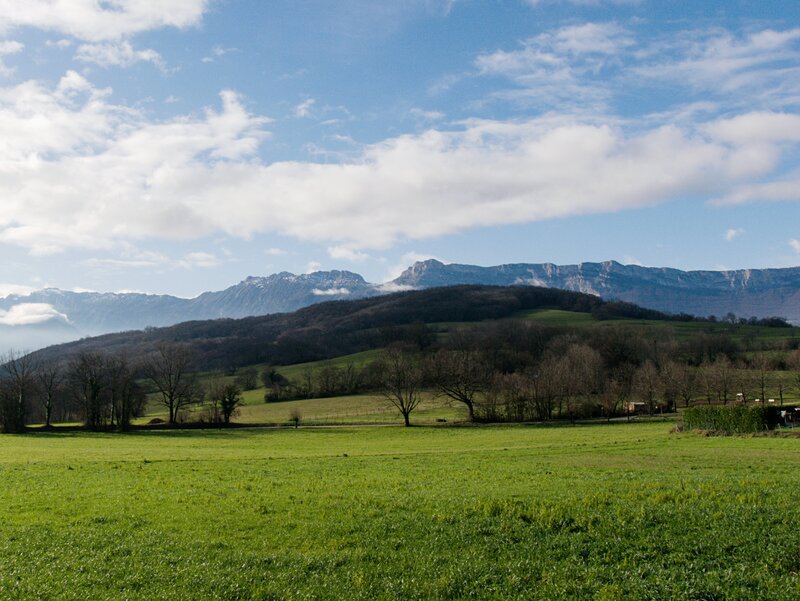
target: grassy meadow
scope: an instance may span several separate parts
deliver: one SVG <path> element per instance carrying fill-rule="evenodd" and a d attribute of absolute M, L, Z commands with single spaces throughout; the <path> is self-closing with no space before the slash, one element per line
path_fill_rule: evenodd
<path fill-rule="evenodd" d="M 398 427 L 153 431 L 130 434 L 46 433 L 0 437 L 0 599 L 796 599 L 800 594 L 800 505 L 800 448 L 793 437 L 717 438 L 671 433 L 671 421 L 587 426 Z"/>

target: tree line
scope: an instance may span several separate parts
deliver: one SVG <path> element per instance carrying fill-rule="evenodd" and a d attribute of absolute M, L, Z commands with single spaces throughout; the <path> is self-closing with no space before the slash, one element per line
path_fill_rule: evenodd
<path fill-rule="evenodd" d="M 199 418 L 209 423 L 228 424 L 241 406 L 241 388 L 238 383 L 219 380 L 202 385 L 192 363 L 193 351 L 189 345 L 163 343 L 144 356 L 132 361 L 126 354 L 83 351 L 66 362 L 45 361 L 34 354 L 11 352 L 0 358 L 0 426 L 5 433 L 22 433 L 32 423 L 41 423 L 43 428 L 50 429 L 54 423 L 80 423 L 89 430 L 129 430 L 133 419 L 142 415 L 149 397 L 166 409 L 168 424 L 175 424 L 183 420 L 188 407 L 203 403 L 206 408 Z"/>
<path fill-rule="evenodd" d="M 800 353 L 791 340 L 777 347 L 764 344 L 758 350 L 745 351 L 745 346 L 724 331 L 698 331 L 685 340 L 675 340 L 666 329 L 608 325 L 601 328 L 571 329 L 548 327 L 518 320 L 485 322 L 456 330 L 440 341 L 434 336 L 418 337 L 421 343 L 399 342 L 390 345 L 377 360 L 359 367 L 351 363 L 308 367 L 292 380 L 281 377 L 273 367 L 263 372 L 266 402 L 378 391 L 401 413 L 406 423 L 419 404 L 424 389 L 464 406 L 471 421 L 540 421 L 604 416 L 608 418 L 638 413 L 670 412 L 693 403 L 721 403 L 765 401 L 772 398 L 782 405 L 787 394 L 800 397 Z"/>

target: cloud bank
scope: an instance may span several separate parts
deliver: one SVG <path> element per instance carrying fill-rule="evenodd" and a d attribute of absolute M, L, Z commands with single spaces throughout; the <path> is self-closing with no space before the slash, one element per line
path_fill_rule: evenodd
<path fill-rule="evenodd" d="M 68 321 L 67 316 L 57 311 L 52 305 L 43 303 L 22 303 L 12 307 L 7 311 L 0 309 L 0 325 L 7 326 L 24 326 L 40 324 L 53 319 Z"/>
<path fill-rule="evenodd" d="M 185 28 L 198 25 L 209 5 L 209 0 L 108 0 L 101 2 L 94 0 L 0 0 L 0 33 L 22 27 L 30 27 L 72 36 L 89 41 L 116 40 L 143 32 L 166 27 Z"/>
<path fill-rule="evenodd" d="M 363 148 L 353 160 L 337 164 L 286 161 L 267 164 L 258 159 L 259 146 L 269 140 L 269 119 L 248 112 L 235 91 L 221 92 L 221 107 L 163 122 L 153 122 L 135 110 L 109 102 L 109 91 L 96 88 L 77 72 L 68 72 L 53 89 L 33 80 L 0 90 L 0 191 L 5 203 L 0 219 L 0 242 L 21 246 L 41 255 L 71 248 L 115 249 L 120 243 L 149 239 L 195 239 L 218 233 L 245 238 L 261 233 L 278 233 L 330 244 L 330 256 L 360 260 L 360 250 L 386 248 L 401 240 L 429 238 L 475 228 L 637 208 L 683 197 L 715 197 L 720 202 L 747 201 L 776 172 L 783 158 L 800 144 L 800 116 L 762 110 L 685 126 L 663 125 L 629 130 L 616 122 L 565 115 L 548 115 L 525 120 L 473 120 L 456 127 L 398 136 Z M 197 256 L 187 259 L 201 266 L 215 259 Z"/>

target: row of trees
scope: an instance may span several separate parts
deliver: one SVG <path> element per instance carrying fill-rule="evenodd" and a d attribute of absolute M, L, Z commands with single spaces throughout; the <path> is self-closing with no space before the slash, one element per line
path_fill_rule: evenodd
<path fill-rule="evenodd" d="M 474 348 L 443 348 L 426 355 L 412 349 L 396 346 L 387 350 L 379 361 L 377 372 L 383 375 L 382 390 L 385 398 L 397 408 L 408 426 L 410 416 L 421 400 L 420 391 L 427 388 L 465 407 L 471 420 L 488 421 L 547 421 L 555 418 L 570 419 L 592 416 L 612 417 L 643 411 L 651 415 L 699 402 L 716 403 L 766 401 L 773 393 L 776 401 L 783 404 L 787 386 L 782 378 L 774 378 L 773 361 L 763 354 L 756 355 L 748 363 L 734 364 L 725 355 L 697 366 L 669 358 L 656 361 L 648 358 L 637 365 L 627 362 L 610 367 L 598 350 L 583 342 L 553 339 L 539 360 L 519 370 L 504 372 L 494 367 L 484 351 Z M 800 397 L 800 351 L 794 351 L 787 361 L 793 366 L 791 386 Z"/>
<path fill-rule="evenodd" d="M 149 396 L 166 408 L 170 425 L 177 423 L 189 406 L 206 403 L 205 420 L 216 423 L 229 423 L 242 403 L 241 388 L 237 383 L 217 381 L 203 388 L 192 368 L 192 351 L 187 345 L 161 344 L 147 356 L 137 361 L 131 361 L 124 355 L 84 351 L 66 363 L 38 361 L 36 355 L 11 352 L 0 359 L 0 424 L 5 433 L 23 432 L 29 423 L 39 422 L 49 429 L 54 422 L 80 421 L 90 430 L 108 429 L 129 430 L 132 419 L 142 414 Z"/>

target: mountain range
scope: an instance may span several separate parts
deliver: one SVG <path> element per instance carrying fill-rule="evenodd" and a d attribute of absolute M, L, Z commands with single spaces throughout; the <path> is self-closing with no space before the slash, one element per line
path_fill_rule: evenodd
<path fill-rule="evenodd" d="M 671 313 L 687 313 L 700 316 L 733 314 L 746 317 L 783 317 L 794 323 L 800 323 L 800 268 L 756 269 L 729 271 L 693 271 L 625 265 L 612 261 L 561 266 L 553 264 L 510 264 L 491 267 L 442 263 L 435 259 L 413 264 L 393 281 L 382 284 L 369 283 L 361 275 L 347 271 L 330 271 L 299 275 L 284 272 L 264 277 L 250 277 L 222 291 L 210 291 L 190 299 L 171 296 L 134 293 L 69 292 L 57 289 L 45 289 L 26 295 L 10 295 L 0 300 L 0 348 L 39 348 L 47 345 L 105 333 L 170 325 L 185 321 L 243 317 L 293 311 L 322 301 L 365 298 L 397 291 L 467 284 L 509 286 L 515 285 L 549 287 L 592 294 L 607 299 L 623 300 L 645 307 Z"/>

